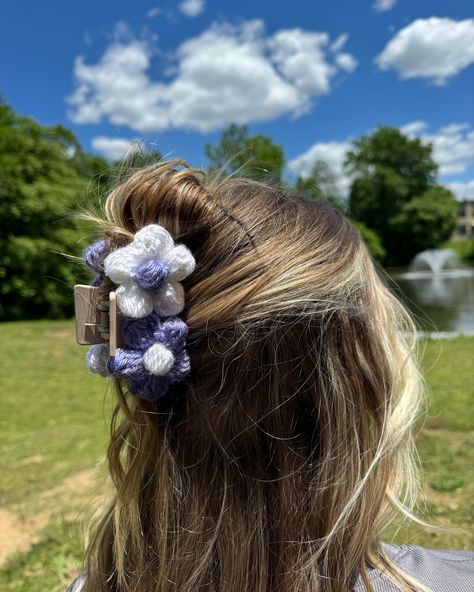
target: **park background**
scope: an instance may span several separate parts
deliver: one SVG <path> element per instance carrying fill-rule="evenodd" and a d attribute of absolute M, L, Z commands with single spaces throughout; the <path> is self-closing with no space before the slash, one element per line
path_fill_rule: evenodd
<path fill-rule="evenodd" d="M 459 0 L 411 3 L 406 0 L 385 0 L 314 2 L 298 0 L 284 4 L 193 0 L 178 2 L 33 2 L 4 0 L 0 28 L 0 426 L 2 453 L 0 483 L 0 586 L 2 590 L 62 590 L 81 567 L 83 532 L 93 508 L 104 500 L 105 448 L 113 396 L 101 380 L 86 371 L 83 351 L 74 341 L 72 286 L 90 277 L 76 258 L 94 238 L 93 230 L 74 215 L 97 206 L 112 186 L 134 169 L 161 158 L 184 157 L 191 165 L 284 184 L 311 199 L 328 199 L 357 225 L 385 279 L 411 310 L 420 330 L 419 351 L 429 390 L 428 413 L 421 419 L 418 449 L 425 477 L 418 513 L 442 529 L 428 530 L 418 526 L 395 525 L 386 538 L 436 548 L 473 548 L 473 467 L 474 245 L 474 23 L 471 3 Z"/>

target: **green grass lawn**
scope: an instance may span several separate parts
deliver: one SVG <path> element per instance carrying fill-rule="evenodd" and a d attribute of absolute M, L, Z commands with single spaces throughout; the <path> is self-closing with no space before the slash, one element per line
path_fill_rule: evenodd
<path fill-rule="evenodd" d="M 93 507 L 103 494 L 104 454 L 113 395 L 104 391 L 106 382 L 87 371 L 84 364 L 85 349 L 75 345 L 72 321 L 12 322 L 0 325 L 0 382 L 1 390 L 0 439 L 2 450 L 0 473 L 0 559 L 8 555 L 0 572 L 0 589 L 22 592 L 62 591 L 81 565 L 83 530 Z M 457 338 L 453 340 L 424 342 L 424 370 L 431 391 L 429 411 L 422 428 L 418 445 L 425 475 L 425 487 L 421 505 L 431 521 L 444 528 L 435 532 L 404 524 L 395 535 L 395 542 L 419 544 L 435 548 L 473 548 L 474 539 L 469 520 L 473 510 L 474 489 L 472 480 L 474 419 L 471 411 L 474 391 L 473 368 L 474 338 Z"/>

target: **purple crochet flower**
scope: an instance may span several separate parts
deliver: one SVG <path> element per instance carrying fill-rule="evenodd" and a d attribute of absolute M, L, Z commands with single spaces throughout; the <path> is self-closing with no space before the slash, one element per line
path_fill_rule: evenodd
<path fill-rule="evenodd" d="M 126 347 L 117 349 L 115 357 L 107 361 L 107 371 L 114 377 L 127 379 L 129 390 L 137 396 L 150 401 L 154 401 L 165 395 L 171 385 L 184 379 L 190 372 L 190 360 L 185 348 L 185 342 L 189 327 L 178 317 L 160 318 L 156 313 L 152 313 L 146 317 L 137 319 L 131 318 L 125 318 L 122 328 L 122 333 Z"/>
<path fill-rule="evenodd" d="M 83 254 L 83 259 L 88 267 L 97 274 L 97 275 L 92 282 L 92 286 L 99 286 L 105 278 L 104 267 L 104 261 L 109 252 L 109 244 L 106 239 L 102 239 L 93 243 L 86 248 Z"/>

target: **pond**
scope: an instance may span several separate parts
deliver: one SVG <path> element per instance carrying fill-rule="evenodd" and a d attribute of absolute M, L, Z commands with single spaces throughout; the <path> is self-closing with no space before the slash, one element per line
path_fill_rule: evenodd
<path fill-rule="evenodd" d="M 429 255 L 424 257 L 417 256 L 409 269 L 388 270 L 393 282 L 392 288 L 412 313 L 420 331 L 432 333 L 465 334 L 474 335 L 474 266 L 470 266 L 460 262 L 455 256 L 447 254 L 445 249 L 423 253 Z M 435 255 L 435 260 L 431 261 L 431 255 Z"/>

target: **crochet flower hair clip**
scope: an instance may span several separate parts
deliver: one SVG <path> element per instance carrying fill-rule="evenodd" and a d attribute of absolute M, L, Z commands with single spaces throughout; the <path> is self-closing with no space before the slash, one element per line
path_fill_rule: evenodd
<path fill-rule="evenodd" d="M 176 245 L 169 232 L 159 224 L 151 224 L 138 231 L 129 245 L 109 252 L 109 243 L 103 239 L 88 246 L 84 254 L 85 263 L 96 272 L 97 276 L 89 290 L 96 290 L 106 276 L 117 286 L 110 303 L 109 316 L 104 326 L 104 315 L 99 316 L 97 310 L 98 306 L 90 291 L 88 301 L 95 310 L 79 315 L 76 297 L 76 322 L 88 314 L 101 319 L 99 330 L 90 341 L 77 339 L 81 343 L 93 343 L 86 356 L 88 369 L 101 375 L 124 379 L 131 393 L 146 400 L 156 400 L 165 395 L 171 385 L 184 380 L 190 371 L 190 361 L 185 347 L 188 328 L 185 322 L 178 316 L 184 308 L 184 291 L 180 282 L 194 271 L 195 260 L 188 248 L 181 244 Z M 115 326 L 112 308 L 115 302 L 122 316 L 121 335 L 117 337 L 108 333 Z M 109 344 L 119 342 L 121 347 L 113 348 Z"/>

